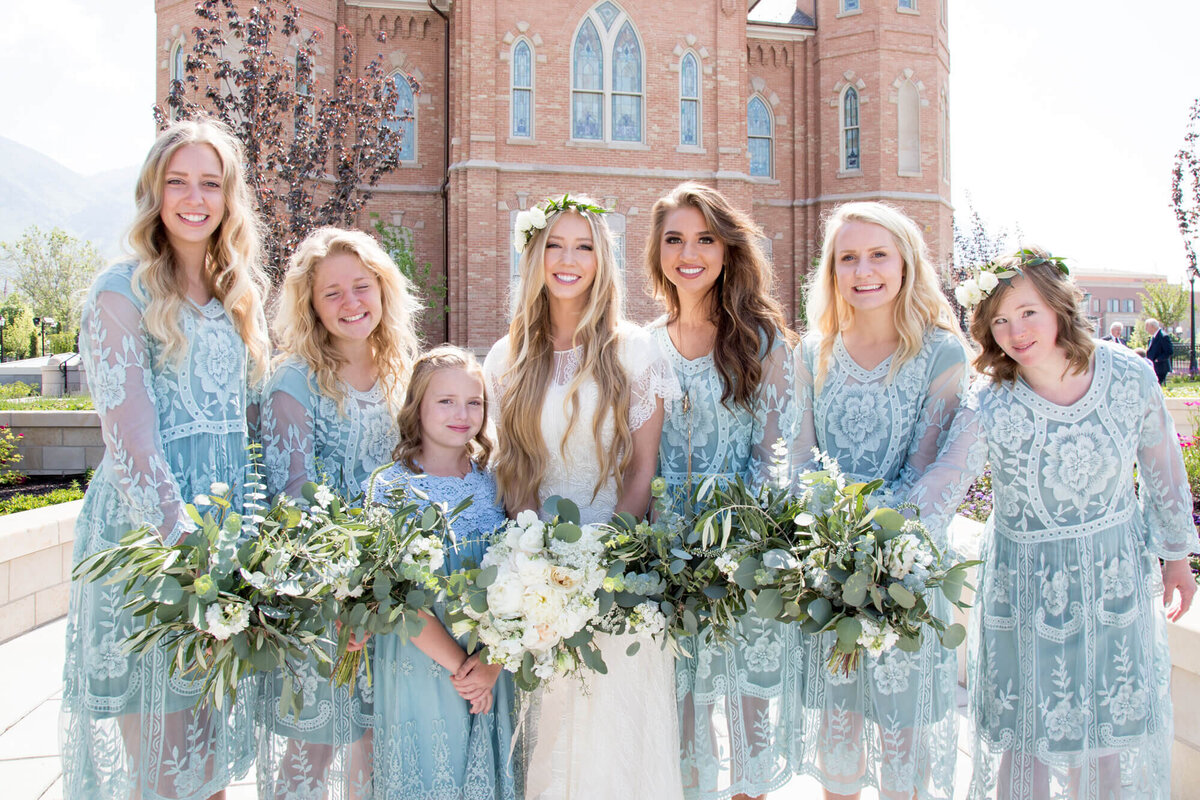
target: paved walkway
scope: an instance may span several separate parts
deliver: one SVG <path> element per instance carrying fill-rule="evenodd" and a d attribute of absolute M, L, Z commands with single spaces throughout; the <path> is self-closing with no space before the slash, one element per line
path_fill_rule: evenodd
<path fill-rule="evenodd" d="M 58 620 L 0 645 L 0 686 L 5 687 L 0 699 L 0 796 L 8 800 L 62 800 L 61 764 L 58 752 L 58 731 L 61 700 L 61 677 L 64 652 L 65 620 Z M 805 800 L 821 797 L 819 786 L 810 778 L 798 778 L 771 796 L 772 800 Z M 971 763 L 962 750 L 966 733 L 964 724 L 960 733 L 960 752 L 956 785 L 958 798 L 965 797 Z M 252 769 L 246 779 L 230 788 L 227 800 L 256 800 Z M 874 791 L 863 792 L 863 800 L 877 800 Z M 965 700 L 965 694 L 960 688 L 960 702 Z"/>

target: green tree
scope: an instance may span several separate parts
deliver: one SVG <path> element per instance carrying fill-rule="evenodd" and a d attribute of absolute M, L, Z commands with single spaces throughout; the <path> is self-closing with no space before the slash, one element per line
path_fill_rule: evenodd
<path fill-rule="evenodd" d="M 14 292 L 0 302 L 0 317 L 4 318 L 3 337 L 3 355 L 6 360 L 27 358 L 31 356 L 29 348 L 30 338 L 33 334 L 32 315 L 29 309 Z"/>
<path fill-rule="evenodd" d="M 1142 313 L 1139 319 L 1139 324 L 1149 317 L 1159 321 L 1163 328 L 1169 331 L 1180 324 L 1189 310 L 1189 295 L 1182 287 L 1162 281 L 1147 284 L 1144 292 L 1139 294 L 1142 306 Z"/>
<path fill-rule="evenodd" d="M 17 241 L 0 243 L 0 257 L 13 278 L 16 289 L 28 301 L 34 316 L 53 318 L 61 326 L 59 330 L 74 330 L 78 325 L 84 294 L 95 275 L 106 264 L 98 250 L 88 241 L 75 238 L 57 227 L 45 233 L 36 226 L 29 226 Z"/>
<path fill-rule="evenodd" d="M 411 232 L 404 228 L 386 223 L 372 212 L 371 217 L 374 221 L 374 228 L 380 240 L 380 245 L 396 264 L 402 274 L 410 280 L 424 304 L 425 311 L 420 322 L 427 330 L 439 324 L 448 310 L 445 302 L 447 289 L 444 275 L 434 275 L 431 263 L 418 264 L 410 240 Z"/>

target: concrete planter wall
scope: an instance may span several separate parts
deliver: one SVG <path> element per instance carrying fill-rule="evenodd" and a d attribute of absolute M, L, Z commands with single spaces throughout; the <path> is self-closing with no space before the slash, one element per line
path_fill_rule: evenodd
<path fill-rule="evenodd" d="M 1193 413 L 1200 413 L 1200 397 L 1187 398 L 1165 397 L 1167 408 L 1172 417 L 1178 433 L 1187 436 L 1196 436 L 1193 426 Z M 1188 402 L 1198 403 L 1194 406 L 1187 406 Z"/>
<path fill-rule="evenodd" d="M 75 522 L 84 501 L 80 500 L 3 516 L 0 516 L 0 643 L 66 614 L 68 604 Z"/>
<path fill-rule="evenodd" d="M 94 411 L 1 411 L 0 425 L 6 425 L 23 436 L 18 448 L 23 460 L 16 466 L 22 473 L 33 476 L 69 475 L 82 473 L 99 465 L 105 450 L 98 414 Z"/>

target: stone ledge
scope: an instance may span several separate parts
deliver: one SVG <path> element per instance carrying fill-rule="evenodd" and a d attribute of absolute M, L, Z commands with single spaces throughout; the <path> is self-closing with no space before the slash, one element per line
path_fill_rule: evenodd
<path fill-rule="evenodd" d="M 70 589 L 70 574 L 73 564 L 74 525 L 83 502 L 79 500 L 0 517 L 0 643 L 62 616 L 66 613 Z"/>

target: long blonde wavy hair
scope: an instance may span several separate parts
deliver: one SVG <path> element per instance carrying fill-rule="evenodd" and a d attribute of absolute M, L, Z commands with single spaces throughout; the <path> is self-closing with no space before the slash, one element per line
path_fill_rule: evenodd
<path fill-rule="evenodd" d="M 610 476 L 615 479 L 618 495 L 623 489 L 622 477 L 632 458 L 632 433 L 629 426 L 630 390 L 628 375 L 619 360 L 619 326 L 623 319 L 623 297 L 610 229 L 601 214 L 574 209 L 551 213 L 544 228 L 535 232 L 522 253 L 512 321 L 508 329 L 510 365 L 500 378 L 504 389 L 499 400 L 499 438 L 494 466 L 499 500 L 510 510 L 533 494 L 538 504 L 550 453 L 541 432 L 541 416 L 546 390 L 553 378 L 554 356 L 548 295 L 545 288 L 544 257 L 547 239 L 558 219 L 565 214 L 578 214 L 589 224 L 597 266 L 585 309 L 572 336 L 572 345 L 582 349 L 580 368 L 568 384 L 562 410 L 569 418 L 563 441 L 556 444 L 562 453 L 579 416 L 579 389 L 587 380 L 595 380 L 599 394 L 597 413 L 591 424 L 600 476 L 593 490 L 593 499 Z M 607 450 L 601 446 L 604 424 L 611 413 L 615 437 Z M 579 203 L 597 205 L 583 196 L 570 196 Z"/>
<path fill-rule="evenodd" d="M 185 284 L 161 218 L 166 170 L 173 156 L 184 146 L 205 145 L 212 148 L 222 166 L 221 185 L 225 208 L 224 216 L 208 243 L 204 278 L 213 296 L 220 300 L 249 351 L 253 366 L 250 374 L 257 383 L 264 375 L 270 356 L 262 299 L 267 283 L 261 263 L 261 226 L 243 170 L 244 151 L 240 143 L 225 125 L 208 117 L 173 122 L 159 134 L 143 165 L 135 188 L 136 214 L 127 239 L 138 260 L 132 281 L 134 294 L 145 303 L 144 324 L 148 333 L 163 345 L 158 364 L 180 363 L 189 345 L 179 324 L 180 310 L 185 307 Z"/>
<path fill-rule="evenodd" d="M 324 226 L 308 234 L 291 257 L 282 287 L 279 309 L 273 322 L 273 333 L 282 358 L 294 355 L 306 362 L 315 376 L 321 393 L 337 401 L 341 413 L 346 393 L 337 371 L 347 363 L 334 346 L 332 338 L 313 308 L 313 283 L 317 268 L 329 256 L 344 253 L 355 256 L 379 282 L 381 294 L 381 319 L 368 338 L 383 390 L 393 408 L 399 407 L 411 367 L 419 352 L 419 343 L 415 328 L 415 318 L 422 305 L 413 293 L 411 284 L 374 238 L 364 232 Z"/>
<path fill-rule="evenodd" d="M 483 424 L 467 445 L 468 454 L 472 462 L 481 469 L 487 467 L 493 449 L 493 445 L 487 431 L 488 403 L 486 392 L 486 382 L 482 369 L 472 353 L 451 345 L 441 345 L 421 355 L 414 364 L 403 405 L 397 415 L 399 442 L 392 455 L 394 460 L 415 473 L 421 468 L 415 461 L 423 446 L 423 437 L 420 416 L 420 409 L 432 378 L 438 371 L 448 369 L 459 369 L 478 380 L 483 394 Z"/>
<path fill-rule="evenodd" d="M 837 334 L 852 326 L 855 310 L 841 297 L 836 284 L 836 238 L 844 226 L 852 222 L 875 224 L 887 230 L 896 246 L 902 261 L 902 284 L 893 305 L 893 321 L 900 338 L 900 344 L 892 360 L 887 379 L 892 380 L 901 366 L 920 352 L 926 332 L 932 328 L 944 329 L 962 340 L 962 336 L 949 304 L 939 287 L 938 277 L 929 257 L 926 244 L 917 225 L 907 216 L 890 205 L 876 202 L 854 202 L 840 205 L 827 220 L 819 267 L 810 279 L 806 306 L 807 318 L 821 338 L 816 361 L 815 384 L 818 390 L 823 385 Z"/>

